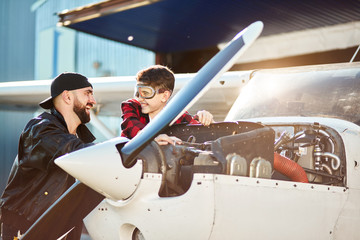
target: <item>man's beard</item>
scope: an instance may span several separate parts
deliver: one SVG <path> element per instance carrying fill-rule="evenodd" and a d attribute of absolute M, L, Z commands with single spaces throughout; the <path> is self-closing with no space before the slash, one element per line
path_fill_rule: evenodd
<path fill-rule="evenodd" d="M 86 104 L 85 106 L 81 106 L 81 105 L 77 99 L 74 104 L 73 110 L 79 118 L 81 122 L 82 123 L 84 124 L 89 122 L 90 120 L 90 113 L 89 115 L 86 111 Z"/>

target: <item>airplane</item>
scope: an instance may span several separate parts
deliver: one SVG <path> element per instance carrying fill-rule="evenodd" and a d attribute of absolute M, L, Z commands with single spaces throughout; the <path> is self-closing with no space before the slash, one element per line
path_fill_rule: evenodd
<path fill-rule="evenodd" d="M 220 77 L 217 71 L 224 72 L 229 66 L 221 66 L 219 70 L 209 71 L 219 64 L 207 65 L 217 59 L 217 55 L 179 91 L 157 119 L 148 124 L 144 130 L 132 140 L 117 137 L 91 147 L 68 154 L 56 160 L 56 164 L 80 181 L 55 203 L 21 239 L 33 239 L 42 227 L 55 222 L 60 211 L 71 205 L 76 197 L 76 191 L 87 186 L 104 196 L 85 216 L 84 222 L 92 239 L 291 239 L 358 239 L 357 230 L 360 224 L 360 208 L 357 203 L 360 197 L 359 164 L 356 147 L 360 142 L 360 129 L 357 123 L 357 94 L 360 67 L 360 63 L 324 65 L 266 70 L 256 70 L 245 73 L 249 78 L 224 121 L 212 124 L 208 127 L 197 125 L 171 125 L 173 119 L 194 104 L 193 98 L 201 100 L 200 94 Z M 152 139 L 160 133 L 165 133 L 179 137 L 185 142 L 181 145 L 158 146 Z M 193 83 L 201 83 L 206 78 L 208 83 L 199 86 Z M 231 64 L 239 55 L 228 60 Z"/>
<path fill-rule="evenodd" d="M 215 123 L 207 127 L 199 125 L 174 125 L 163 132 L 178 137 L 184 141 L 183 145 L 160 147 L 152 141 L 136 156 L 137 162 L 128 168 L 121 153 L 126 140 L 117 138 L 85 150 L 81 150 L 58 159 L 57 164 L 89 186 L 107 197 L 83 220 L 92 239 L 284 239 L 359 239 L 358 228 L 360 224 L 360 180 L 359 161 L 360 127 L 356 124 L 360 118 L 359 103 L 360 63 L 346 63 L 254 71 L 249 82 L 242 90 L 224 122 Z M 94 156 L 95 152 L 102 158 Z"/>
<path fill-rule="evenodd" d="M 249 82 L 242 90 L 224 122 L 215 123 L 208 127 L 197 125 L 176 125 L 166 129 L 165 133 L 176 136 L 185 141 L 183 145 L 159 147 L 156 143 L 152 142 L 138 154 L 136 164 L 128 168 L 121 159 L 124 139 L 119 138 L 94 146 L 92 150 L 82 150 L 60 158 L 55 163 L 106 197 L 84 220 L 86 226 L 92 239 L 284 239 L 359 239 L 358 228 L 360 224 L 360 180 L 359 161 L 360 127 L 356 123 L 360 118 L 359 103 L 360 63 L 346 64 L 335 64 L 254 71 Z M 95 156 L 94 151 L 101 157 L 101 161 Z"/>

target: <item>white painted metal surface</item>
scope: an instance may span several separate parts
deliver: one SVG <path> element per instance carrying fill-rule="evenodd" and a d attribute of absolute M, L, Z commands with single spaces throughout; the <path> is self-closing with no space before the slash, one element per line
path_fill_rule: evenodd
<path fill-rule="evenodd" d="M 90 152 L 87 148 L 76 151 L 70 154 L 65 155 L 55 160 L 55 163 L 82 182 L 96 191 L 111 199 L 118 200 L 129 198 L 134 192 L 138 186 L 142 173 L 142 162 L 140 161 L 131 168 L 127 169 L 123 166 L 120 154 L 115 145 L 129 141 L 125 138 L 119 137 L 108 141 L 92 146 Z"/>
<path fill-rule="evenodd" d="M 119 201 L 117 202 L 105 200 L 95 209 L 90 213 L 84 221 L 89 232 L 93 240 L 131 239 L 133 230 L 137 227 L 143 234 L 146 240 L 157 239 L 209 239 L 214 219 L 214 184 L 213 175 L 198 174 L 194 176 L 194 180 L 190 189 L 183 196 L 164 198 L 159 198 L 158 193 L 161 181 L 161 175 L 157 174 L 145 174 L 136 192 L 131 198 L 126 201 Z"/>
<path fill-rule="evenodd" d="M 348 194 L 343 187 L 330 187 L 318 185 L 274 180 L 248 178 L 219 175 L 215 177 L 215 220 L 213 231 L 210 239 L 295 239 L 331 239 L 337 219 L 346 201 Z"/>

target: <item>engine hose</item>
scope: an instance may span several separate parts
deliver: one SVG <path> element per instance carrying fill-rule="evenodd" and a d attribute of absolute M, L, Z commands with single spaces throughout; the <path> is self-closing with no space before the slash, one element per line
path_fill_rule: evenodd
<path fill-rule="evenodd" d="M 284 175 L 288 177 L 293 181 L 300 182 L 308 183 L 308 179 L 306 173 L 302 167 L 298 164 L 290 159 L 279 154 L 275 152 L 274 155 L 274 169 Z"/>

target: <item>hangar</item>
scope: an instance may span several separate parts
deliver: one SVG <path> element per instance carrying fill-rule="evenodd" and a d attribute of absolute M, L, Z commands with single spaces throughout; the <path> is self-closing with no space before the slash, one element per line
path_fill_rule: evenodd
<path fill-rule="evenodd" d="M 325 2 L 320 0 L 286 1 L 277 0 L 273 1 L 257 0 L 148 0 L 109 0 L 69 10 L 65 10 L 59 13 L 59 25 L 105 38 L 150 50 L 156 52 L 156 63 L 171 66 L 175 72 L 195 72 L 214 55 L 240 30 L 255 21 L 260 20 L 264 22 L 264 30 L 260 38 L 252 47 L 244 57 L 231 70 L 253 69 L 259 67 L 281 67 L 324 63 L 345 62 L 350 61 L 360 42 L 360 2 L 355 0 L 329 0 Z"/>

